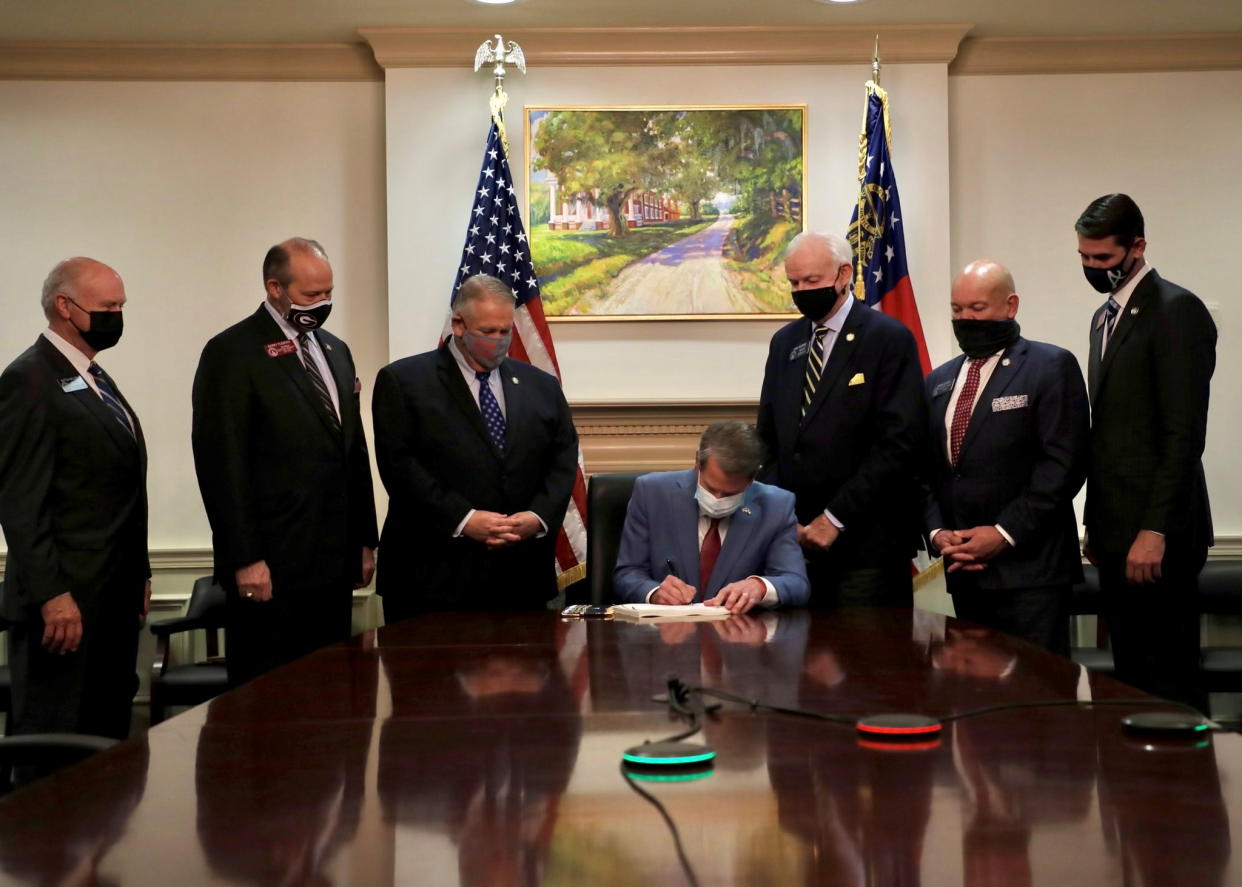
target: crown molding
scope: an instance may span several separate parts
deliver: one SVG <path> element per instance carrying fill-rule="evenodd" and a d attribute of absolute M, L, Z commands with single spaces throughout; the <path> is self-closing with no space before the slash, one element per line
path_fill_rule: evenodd
<path fill-rule="evenodd" d="M 1021 37 L 969 37 L 963 40 L 956 58 L 949 66 L 950 75 L 1115 73 L 1227 70 L 1242 69 L 1242 33 L 1182 34 L 1027 38 Z"/>
<path fill-rule="evenodd" d="M 0 42 L 0 79 L 15 80 L 234 81 L 383 81 L 383 73 L 366 45 L 358 44 L 236 44 Z"/>
<path fill-rule="evenodd" d="M 526 28 L 507 30 L 503 36 L 519 43 L 529 64 L 540 66 L 584 66 L 865 64 L 871 62 L 877 33 L 884 63 L 947 63 L 955 57 L 959 43 L 972 26 L 966 22 L 899 26 L 803 27 L 742 27 Z M 477 28 L 375 28 L 362 28 L 357 32 L 369 43 L 382 68 L 435 67 L 462 67 L 470 65 L 476 50 L 489 33 Z"/>

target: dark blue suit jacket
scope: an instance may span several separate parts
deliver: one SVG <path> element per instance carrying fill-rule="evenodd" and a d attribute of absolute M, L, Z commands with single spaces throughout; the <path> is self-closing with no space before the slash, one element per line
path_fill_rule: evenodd
<path fill-rule="evenodd" d="M 758 429 L 767 447 L 769 461 L 760 478 L 795 493 L 798 521 L 806 524 L 827 508 L 846 528 L 832 549 L 864 567 L 893 556 L 912 555 L 919 532 L 921 500 L 917 471 L 926 444 L 927 424 L 920 365 L 913 336 L 901 322 L 856 302 L 852 307 L 823 371 L 819 385 L 805 417 L 800 414 L 807 360 L 805 346 L 811 335 L 812 323 L 801 319 L 784 326 L 772 337 L 759 408 Z"/>
<path fill-rule="evenodd" d="M 695 497 L 697 478 L 695 470 L 651 473 L 638 477 L 629 505 L 614 574 L 614 590 L 622 602 L 638 603 L 669 574 L 668 561 L 673 563 L 681 580 L 700 589 L 698 529 L 699 510 Z M 782 605 L 806 604 L 810 592 L 803 556 L 797 543 L 793 496 L 786 491 L 756 481 L 748 488 L 741 508 L 733 514 L 710 583 L 698 599 L 710 599 L 725 585 L 756 575 L 771 581 Z"/>
<path fill-rule="evenodd" d="M 1016 542 L 980 572 L 947 574 L 950 591 L 967 586 L 994 589 L 1073 584 L 1083 578 L 1073 500 L 1085 480 L 1089 441 L 1089 416 L 1086 389 L 1076 358 L 1063 348 L 1019 338 L 1002 356 L 977 402 L 964 438 L 956 468 L 950 466 L 945 421 L 954 383 L 966 358 L 963 354 L 934 370 L 926 380 L 933 444 L 929 477 L 932 492 L 925 516 L 926 529 L 961 529 L 999 523 Z"/>

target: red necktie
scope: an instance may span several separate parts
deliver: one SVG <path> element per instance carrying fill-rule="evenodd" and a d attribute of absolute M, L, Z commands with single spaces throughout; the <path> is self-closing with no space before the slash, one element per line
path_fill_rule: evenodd
<path fill-rule="evenodd" d="M 966 380 L 960 392 L 956 405 L 950 432 L 950 459 L 953 466 L 957 466 L 961 445 L 968 427 L 980 381 L 980 371 L 987 358 L 970 359 Z"/>
<path fill-rule="evenodd" d="M 700 599 L 706 599 L 713 570 L 721 549 L 721 540 L 718 528 L 720 519 L 713 518 L 705 535 L 701 546 L 699 570 L 700 582 L 698 591 Z"/>

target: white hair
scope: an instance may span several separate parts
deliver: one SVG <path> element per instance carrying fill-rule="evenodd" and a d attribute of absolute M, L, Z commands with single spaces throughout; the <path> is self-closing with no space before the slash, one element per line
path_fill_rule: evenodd
<path fill-rule="evenodd" d="M 809 231 L 805 231 L 798 234 L 791 240 L 784 253 L 785 259 L 808 244 L 818 244 L 826 248 L 836 264 L 853 264 L 853 251 L 851 246 L 845 238 L 837 234 Z"/>

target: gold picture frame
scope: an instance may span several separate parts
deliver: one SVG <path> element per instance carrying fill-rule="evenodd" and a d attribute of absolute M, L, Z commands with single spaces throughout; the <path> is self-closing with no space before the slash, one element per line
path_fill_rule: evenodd
<path fill-rule="evenodd" d="M 534 266 L 539 278 L 545 316 L 552 322 L 679 320 L 770 320 L 796 317 L 780 261 L 785 245 L 805 227 L 807 105 L 529 105 L 524 108 L 524 162 L 526 173 L 526 217 Z"/>

